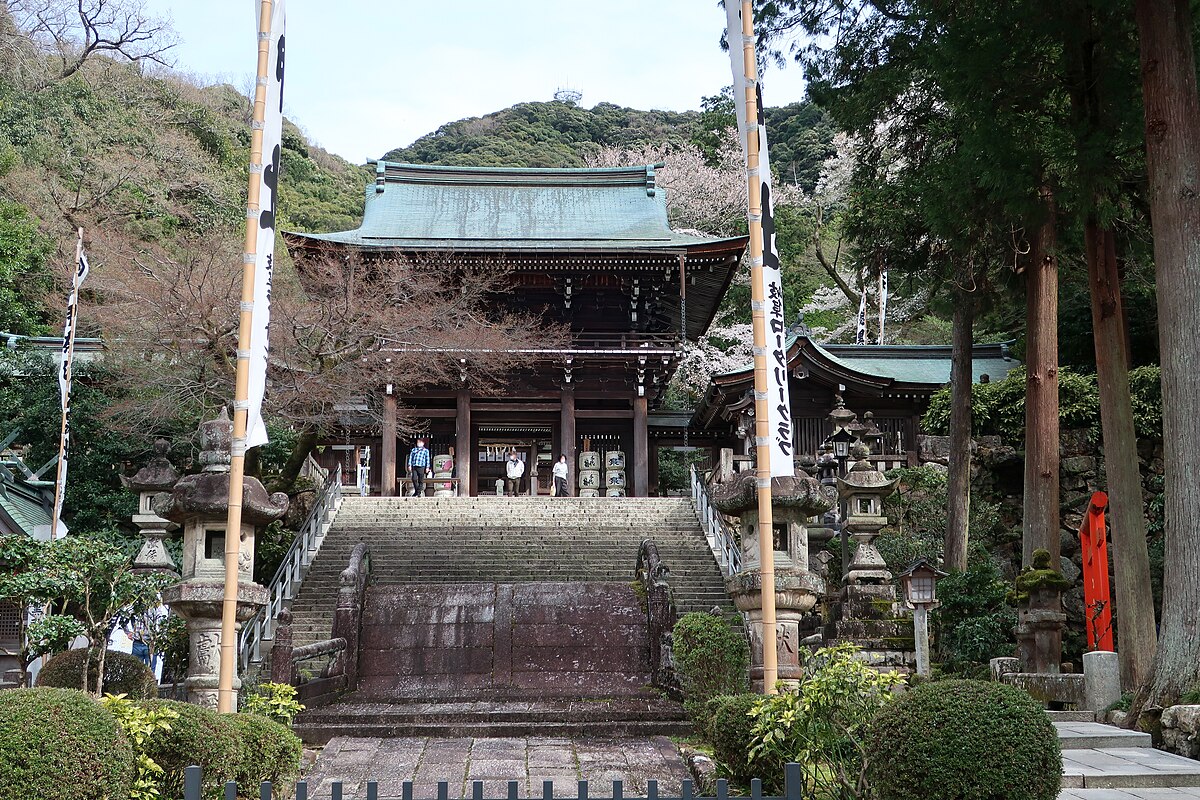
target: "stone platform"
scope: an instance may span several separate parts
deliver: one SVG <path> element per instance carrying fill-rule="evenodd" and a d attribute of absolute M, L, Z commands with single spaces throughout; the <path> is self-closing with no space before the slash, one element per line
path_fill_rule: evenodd
<path fill-rule="evenodd" d="M 1183 798 L 1200 798 L 1200 762 L 1152 748 L 1150 735 L 1093 722 L 1060 720 L 1054 723 L 1058 731 L 1063 760 L 1063 789 L 1058 800 L 1179 800 Z"/>
<path fill-rule="evenodd" d="M 333 781 L 341 781 L 345 800 L 365 799 L 367 779 L 377 780 L 379 800 L 401 797 L 403 781 L 414 781 L 414 800 L 436 798 L 438 781 L 448 781 L 448 799 L 470 798 L 472 781 L 483 780 L 485 797 L 507 797 L 509 781 L 517 781 L 519 796 L 536 797 L 543 795 L 543 782 L 551 781 L 555 795 L 576 797 L 579 779 L 591 781 L 590 796 L 611 797 L 613 780 L 623 780 L 626 796 L 645 796 L 649 779 L 657 780 L 660 794 L 679 796 L 682 781 L 690 777 L 687 767 L 673 743 L 665 737 L 635 738 L 575 738 L 538 736 L 494 738 L 362 738 L 338 737 L 331 740 L 307 776 L 311 800 L 328 800 Z"/>

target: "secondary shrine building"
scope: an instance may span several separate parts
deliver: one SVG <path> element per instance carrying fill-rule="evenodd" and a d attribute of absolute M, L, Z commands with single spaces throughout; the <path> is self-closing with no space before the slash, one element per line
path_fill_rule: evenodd
<path fill-rule="evenodd" d="M 751 367 L 714 377 L 696 410 L 667 412 L 656 407 L 681 358 L 683 344 L 704 335 L 742 259 L 747 237 L 704 238 L 670 230 L 664 190 L 656 186 L 655 165 L 599 169 L 542 169 L 421 166 L 378 161 L 367 192 L 363 223 L 357 230 L 322 234 L 284 234 L 296 261 L 342 249 L 377 258 L 453 254 L 483 269 L 502 269 L 515 288 L 499 301 L 546 315 L 547 320 L 570 328 L 570 341 L 563 347 L 536 349 L 500 391 L 480 398 L 458 385 L 399 397 L 384 392 L 382 425 L 349 403 L 340 420 L 341 433 L 323 442 L 317 459 L 326 467 L 342 464 L 344 483 L 364 482 L 372 493 L 395 495 L 405 490 L 404 460 L 413 442 L 397 438 L 397 402 L 402 403 L 426 429 L 432 456 L 452 456 L 454 467 L 434 479 L 429 491 L 474 495 L 497 494 L 507 452 L 515 449 L 527 465 L 521 494 L 548 494 L 552 464 L 567 454 L 573 494 L 658 495 L 658 454 L 661 447 L 705 448 L 714 463 L 720 447 L 748 454 L 753 434 L 753 380 Z M 799 324 L 788 339 L 788 363 L 797 459 L 815 455 L 829 429 L 828 412 L 841 400 L 856 413 L 872 412 L 894 462 L 916 463 L 920 422 L 931 395 L 950 381 L 950 347 L 820 345 Z M 1003 344 L 975 346 L 974 380 L 1000 379 L 1016 364 Z M 577 453 L 597 453 L 598 465 L 579 465 Z"/>

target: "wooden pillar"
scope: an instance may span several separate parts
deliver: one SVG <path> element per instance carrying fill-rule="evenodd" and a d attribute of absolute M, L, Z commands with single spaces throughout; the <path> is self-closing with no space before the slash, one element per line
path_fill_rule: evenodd
<path fill-rule="evenodd" d="M 568 494 L 573 495 L 576 482 L 576 455 L 575 451 L 576 439 L 575 400 L 574 389 L 569 385 L 561 390 L 560 415 L 560 426 L 559 456 L 563 455 L 567 456 L 568 474 L 567 480 Z"/>
<path fill-rule="evenodd" d="M 633 486 L 633 496 L 644 497 L 648 495 L 648 402 L 646 396 L 634 396 L 633 401 L 633 465 L 634 469 Z"/>
<path fill-rule="evenodd" d="M 380 492 L 381 496 L 388 497 L 395 495 L 397 472 L 397 401 L 389 383 L 388 390 L 384 395 L 381 452 L 381 485 Z"/>
<path fill-rule="evenodd" d="M 471 473 L 473 460 L 471 411 L 470 404 L 470 392 L 465 389 L 460 389 L 457 394 L 455 469 L 458 480 L 458 496 L 473 496 L 475 492 Z"/>

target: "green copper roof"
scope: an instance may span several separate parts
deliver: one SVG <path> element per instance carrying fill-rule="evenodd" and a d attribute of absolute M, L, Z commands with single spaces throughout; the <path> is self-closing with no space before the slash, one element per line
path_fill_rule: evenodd
<path fill-rule="evenodd" d="M 809 339 L 808 344 L 818 353 L 840 367 L 874 381 L 892 381 L 910 384 L 941 386 L 950 383 L 951 347 L 936 345 L 875 345 L 819 344 Z M 1020 363 L 1008 355 L 1009 342 L 974 345 L 972 364 L 973 382 L 978 383 L 984 374 L 992 381 L 1001 380 Z M 750 372 L 754 368 L 752 363 L 713 377 L 735 376 Z M 790 353 L 799 339 L 808 337 L 793 331 L 787 338 L 785 347 Z M 794 366 L 801 351 L 797 349 L 791 357 Z"/>
<path fill-rule="evenodd" d="M 614 250 L 676 248 L 725 241 L 674 233 L 668 224 L 665 191 L 656 185 L 655 169 L 662 165 L 593 169 L 546 169 L 425 166 L 376 161 L 376 181 L 367 187 L 363 224 L 356 230 L 322 234 L 288 234 L 295 239 L 341 243 L 360 247 L 475 250 L 532 249 Z"/>
<path fill-rule="evenodd" d="M 51 521 L 49 511 L 45 504 L 47 498 L 40 489 L 48 484 L 41 481 L 26 481 L 19 479 L 6 467 L 0 464 L 0 531 L 14 534 L 21 533 L 34 538 L 36 532 L 48 534 Z M 4 528 L 14 528 L 14 530 L 3 531 Z M 44 531 L 37 531 L 40 526 Z"/>
<path fill-rule="evenodd" d="M 888 377 L 907 383 L 944 385 L 950 383 L 951 350 L 949 346 L 887 345 L 824 345 L 820 347 L 836 361 L 855 371 L 868 375 Z M 972 382 L 979 383 L 983 374 L 993 381 L 1001 380 L 1020 363 L 1007 354 L 1009 343 L 974 344 L 972 363 Z"/>

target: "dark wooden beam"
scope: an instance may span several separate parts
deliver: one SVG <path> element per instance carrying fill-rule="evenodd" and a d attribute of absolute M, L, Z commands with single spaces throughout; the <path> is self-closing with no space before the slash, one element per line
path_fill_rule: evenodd
<path fill-rule="evenodd" d="M 385 497 L 395 496 L 397 469 L 397 400 L 390 383 L 384 396 L 383 409 L 383 421 L 381 435 L 381 495 Z"/>
<path fill-rule="evenodd" d="M 474 494 L 474 483 L 472 479 L 471 470 L 474 455 L 471 440 L 472 429 L 471 414 L 470 392 L 465 389 L 460 389 L 457 394 L 456 405 L 456 444 L 454 461 L 455 465 L 456 475 L 459 479 L 458 486 L 458 495 L 467 496 Z"/>
<path fill-rule="evenodd" d="M 648 493 L 648 405 L 646 396 L 638 396 L 633 398 L 633 464 L 634 468 L 633 485 L 633 495 L 637 497 L 646 497 Z"/>

